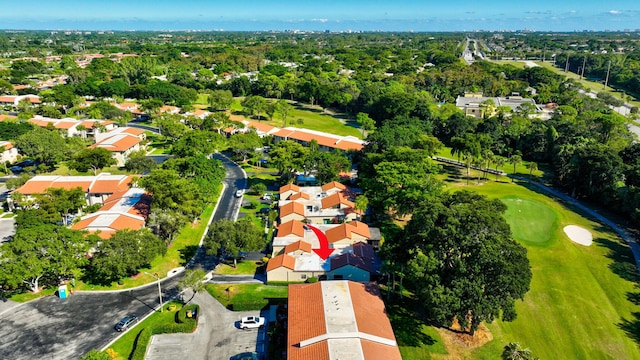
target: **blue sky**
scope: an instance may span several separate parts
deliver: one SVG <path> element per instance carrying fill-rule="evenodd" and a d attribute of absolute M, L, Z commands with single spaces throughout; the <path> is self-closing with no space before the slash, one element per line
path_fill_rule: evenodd
<path fill-rule="evenodd" d="M 0 7 L 0 29 L 46 29 L 119 30 L 297 30 L 432 31 L 506 30 L 568 31 L 581 30 L 619 30 L 640 28 L 640 0 L 586 0 L 582 1 L 570 0 L 563 1 L 539 0 L 528 1 L 512 0 L 439 0 L 402 0 L 388 1 L 370 0 L 344 1 L 330 0 L 282 0 L 276 1 L 262 0 L 127 0 L 34 0 L 30 1 L 15 1 Z"/>

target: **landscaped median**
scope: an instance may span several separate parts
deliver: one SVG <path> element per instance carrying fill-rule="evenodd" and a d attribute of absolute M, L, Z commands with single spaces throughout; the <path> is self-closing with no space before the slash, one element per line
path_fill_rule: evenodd
<path fill-rule="evenodd" d="M 143 360 L 145 355 L 147 346 L 150 340 L 152 335 L 170 333 L 186 333 L 196 331 L 198 315 L 200 313 L 198 304 L 193 304 L 185 305 L 180 302 L 173 301 L 164 305 L 164 312 L 155 312 L 139 324 L 128 331 L 110 346 L 106 351 L 112 359 L 121 360 L 119 359 Z"/>

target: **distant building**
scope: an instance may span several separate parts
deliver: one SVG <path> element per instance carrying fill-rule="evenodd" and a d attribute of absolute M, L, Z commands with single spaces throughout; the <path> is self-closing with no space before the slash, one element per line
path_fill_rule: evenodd
<path fill-rule="evenodd" d="M 483 119 L 486 116 L 493 116 L 498 108 L 504 106 L 509 108 L 513 111 L 517 110 L 519 106 L 526 103 L 534 105 L 538 112 L 543 111 L 536 105 L 535 100 L 528 98 L 524 98 L 518 94 L 514 94 L 506 97 L 485 97 L 480 93 L 465 93 L 464 96 L 458 96 L 456 99 L 456 106 L 460 109 L 464 111 L 465 115 Z"/>
<path fill-rule="evenodd" d="M 13 163 L 17 161 L 18 157 L 18 150 L 12 142 L 0 140 L 0 164 L 5 164 L 6 162 Z"/>
<path fill-rule="evenodd" d="M 336 360 L 340 359 L 361 360 L 400 360 L 401 356 L 396 339 L 377 285 L 370 283 L 359 283 L 343 280 L 345 281 L 325 281 L 312 284 L 289 284 L 288 316 L 287 323 L 287 360 Z"/>
<path fill-rule="evenodd" d="M 130 154 L 145 148 L 144 143 L 146 136 L 144 130 L 130 127 L 121 127 L 105 133 L 96 134 L 96 143 L 90 146 L 90 148 L 103 148 L 112 152 L 113 156 L 117 163 L 117 166 L 124 166 L 126 163 Z"/>

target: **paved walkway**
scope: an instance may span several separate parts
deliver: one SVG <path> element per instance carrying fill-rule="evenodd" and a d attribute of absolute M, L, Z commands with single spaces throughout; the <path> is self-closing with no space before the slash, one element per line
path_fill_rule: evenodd
<path fill-rule="evenodd" d="M 264 274 L 250 275 L 226 275 L 214 274 L 208 282 L 215 283 L 226 283 L 230 284 L 239 283 L 266 283 L 266 278 Z"/>
<path fill-rule="evenodd" d="M 200 305 L 201 314 L 199 315 L 198 326 L 194 333 L 153 335 L 149 344 L 145 358 L 147 360 L 162 360 L 185 359 L 195 360 L 204 359 L 228 359 L 239 353 L 253 351 L 264 352 L 266 344 L 266 327 L 258 330 L 240 330 L 237 324 L 241 317 L 248 316 L 259 316 L 259 311 L 231 312 L 206 292 L 196 294 L 191 302 Z M 185 299 L 189 299 L 191 293 L 185 294 Z"/>

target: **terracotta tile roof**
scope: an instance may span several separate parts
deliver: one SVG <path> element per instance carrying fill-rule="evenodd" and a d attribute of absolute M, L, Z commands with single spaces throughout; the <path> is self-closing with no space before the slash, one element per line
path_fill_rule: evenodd
<path fill-rule="evenodd" d="M 292 201 L 280 207 L 280 216 L 281 218 L 287 216 L 287 215 L 296 214 L 303 216 L 305 215 L 304 209 L 304 205 L 298 202 Z"/>
<path fill-rule="evenodd" d="M 279 190 L 279 193 L 282 194 L 285 192 L 289 191 L 300 192 L 300 187 L 294 184 L 286 184 L 288 185 L 281 186 Z"/>
<path fill-rule="evenodd" d="M 303 223 L 299 221 L 295 220 L 291 220 L 282 224 L 278 227 L 277 236 L 280 237 L 284 236 L 293 235 L 301 237 L 304 237 L 305 232 Z"/>
<path fill-rule="evenodd" d="M 3 149 L 4 151 L 9 150 L 13 148 L 15 148 L 14 147 L 13 143 L 6 141 L 1 141 L 0 139 L 0 149 Z"/>
<path fill-rule="evenodd" d="M 21 187 L 15 190 L 23 194 L 40 194 L 45 192 L 47 188 L 58 188 L 71 189 L 77 187 L 81 187 L 84 191 L 88 193 L 105 194 L 128 191 L 131 181 L 133 177 L 124 175 L 112 175 L 104 173 L 96 176 L 37 176 L 29 180 Z"/>
<path fill-rule="evenodd" d="M 15 96 L 0 96 L 0 102 L 5 103 L 14 103 L 15 99 Z"/>
<path fill-rule="evenodd" d="M 298 345 L 301 341 L 315 337 L 326 333 L 325 316 L 325 312 L 322 303 L 322 289 L 319 282 L 314 284 L 293 284 L 289 285 L 288 298 L 288 345 L 287 360 L 300 360 L 329 359 L 328 342 L 320 342 L 301 349 Z"/>
<path fill-rule="evenodd" d="M 339 268 L 349 265 L 366 271 L 372 274 L 373 270 L 372 262 L 354 254 L 348 253 L 343 253 L 343 254 L 330 258 L 330 266 L 331 272 Z"/>
<path fill-rule="evenodd" d="M 334 207 L 334 206 L 343 205 L 348 208 L 352 208 L 356 205 L 347 199 L 342 193 L 335 193 L 321 199 L 321 205 L 322 209 L 326 209 Z"/>
<path fill-rule="evenodd" d="M 343 223 L 335 227 L 329 229 L 325 232 L 327 236 L 329 242 L 332 243 L 345 239 L 352 239 L 352 233 L 355 233 L 364 237 L 368 239 L 371 235 L 368 227 L 366 224 L 356 221 L 349 223 Z"/>
<path fill-rule="evenodd" d="M 346 186 L 336 181 L 332 181 L 332 182 L 325 184 L 321 186 L 322 191 L 327 191 L 333 189 L 345 190 L 346 188 Z"/>
<path fill-rule="evenodd" d="M 0 121 L 15 119 L 17 119 L 17 117 L 16 116 L 0 114 Z"/>
<path fill-rule="evenodd" d="M 386 314 L 384 303 L 381 298 L 379 289 L 377 285 L 373 283 L 366 284 L 348 281 L 348 284 L 353 304 L 353 308 L 358 324 L 358 330 L 372 335 L 395 340 L 395 336 L 393 330 Z"/>
<path fill-rule="evenodd" d="M 270 259 L 267 265 L 266 272 L 276 269 L 280 267 L 285 267 L 291 270 L 295 270 L 295 258 L 289 255 L 285 254 L 281 254 Z"/>
<path fill-rule="evenodd" d="M 128 190 L 130 185 L 132 181 L 133 176 L 126 176 L 119 179 L 97 179 L 91 187 L 91 193 L 113 193 Z"/>
<path fill-rule="evenodd" d="M 273 135 L 284 139 L 300 141 L 308 143 L 312 140 L 316 140 L 320 146 L 337 149 L 345 150 L 361 150 L 364 145 L 363 141 L 352 136 L 339 136 L 306 129 L 290 128 L 285 128 L 272 132 Z"/>
<path fill-rule="evenodd" d="M 353 226 L 354 230 L 351 230 L 355 233 L 367 238 L 370 238 L 371 236 L 370 232 L 369 227 L 368 225 L 362 222 L 358 221 L 353 221 L 347 224 Z"/>
<path fill-rule="evenodd" d="M 15 191 L 25 195 L 36 194 L 42 194 L 49 188 L 60 188 L 68 190 L 78 187 L 82 188 L 83 192 L 88 192 L 94 177 L 85 177 L 81 176 L 73 177 L 47 176 L 36 176 L 28 181 Z"/>
<path fill-rule="evenodd" d="M 276 127 L 257 121 L 247 121 L 246 123 L 247 127 L 254 128 L 259 132 L 268 133 L 273 130 L 277 128 Z"/>
<path fill-rule="evenodd" d="M 313 284 L 289 284 L 288 323 L 288 347 L 287 352 L 288 360 L 320 360 L 333 359 L 336 354 L 341 355 L 352 349 L 353 355 L 349 358 L 373 360 L 402 360 L 390 322 L 387 316 L 377 285 L 373 284 L 364 284 L 348 281 L 326 281 Z M 332 320 L 332 316 L 340 319 Z M 345 349 L 349 344 L 353 347 Z M 348 335 L 348 341 L 343 335 Z"/>
<path fill-rule="evenodd" d="M 294 252 L 300 250 L 304 252 L 310 253 L 312 248 L 312 246 L 310 243 L 300 240 L 286 246 L 284 250 L 285 255 L 286 254 Z"/>
<path fill-rule="evenodd" d="M 310 200 L 310 195 L 304 192 L 299 192 L 290 196 L 288 200 L 293 200 L 291 201 L 302 199 Z"/>
<path fill-rule="evenodd" d="M 129 134 L 118 134 L 104 139 L 90 146 L 89 148 L 96 148 L 98 147 L 106 149 L 113 152 L 123 152 L 133 147 L 141 142 L 141 140 L 139 137 Z"/>

